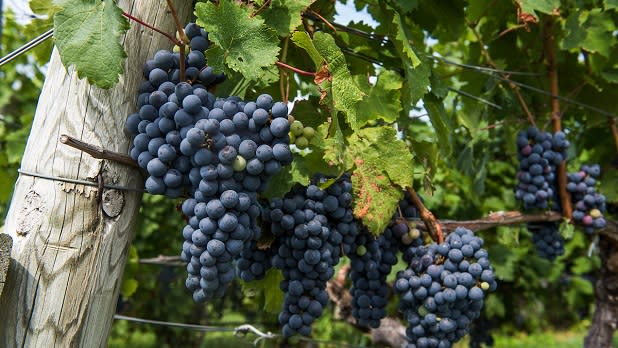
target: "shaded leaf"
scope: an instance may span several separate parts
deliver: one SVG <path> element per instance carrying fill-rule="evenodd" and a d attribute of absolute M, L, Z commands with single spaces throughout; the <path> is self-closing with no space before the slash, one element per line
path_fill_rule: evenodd
<path fill-rule="evenodd" d="M 600 53 L 603 56 L 608 57 L 616 43 L 616 37 L 610 34 L 615 30 L 615 26 L 614 22 L 609 14 L 601 11 L 599 8 L 591 11 L 577 11 L 572 13 L 566 20 L 564 25 L 565 35 L 561 43 L 562 49 L 579 51 L 582 48 L 592 52 Z"/>
<path fill-rule="evenodd" d="M 548 14 L 552 14 L 554 10 L 560 7 L 560 0 L 516 0 L 519 4 L 522 11 L 523 12 L 535 15 L 536 11 Z"/>

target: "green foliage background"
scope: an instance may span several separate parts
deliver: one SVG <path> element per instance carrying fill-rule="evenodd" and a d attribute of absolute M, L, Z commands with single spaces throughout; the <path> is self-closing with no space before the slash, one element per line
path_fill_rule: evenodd
<path fill-rule="evenodd" d="M 391 215 L 402 188 L 412 185 L 424 195 L 427 205 L 438 217 L 464 220 L 478 218 L 491 212 L 520 209 L 513 195 L 516 167 L 515 134 L 528 125 L 514 92 L 500 75 L 488 70 L 468 69 L 457 64 L 480 66 L 496 65 L 500 69 L 525 73 L 508 75 L 511 79 L 547 92 L 549 84 L 543 46 L 544 28 L 551 21 L 556 43 L 560 94 L 611 113 L 618 109 L 618 49 L 615 36 L 618 4 L 610 0 L 489 1 L 429 0 L 354 1 L 357 11 L 365 9 L 379 24 L 374 28 L 363 22 L 340 23 L 357 31 L 340 28 L 335 33 L 310 13 L 303 22 L 299 12 L 311 4 L 310 9 L 334 23 L 334 1 L 308 1 L 274 0 L 257 17 L 249 17 L 263 2 L 255 1 L 255 8 L 224 0 L 222 6 L 202 0 L 196 7 L 197 22 L 206 26 L 215 45 L 207 53 L 210 64 L 229 75 L 226 83 L 218 88 L 217 95 L 233 94 L 249 99 L 265 92 L 283 98 L 283 94 L 308 96 L 308 100 L 295 103 L 294 116 L 318 130 L 310 155 L 298 155 L 295 164 L 279 175 L 270 195 L 280 194 L 296 182 L 306 182 L 311 172 L 320 171 L 332 174 L 353 171 L 357 195 L 375 183 L 382 189 L 371 193 L 371 212 L 362 220 L 378 233 Z M 497 333 L 520 336 L 519 342 L 500 341 L 505 346 L 525 346 L 524 334 L 541 335 L 544 346 L 567 346 L 558 336 L 540 334 L 546 331 L 571 330 L 579 344 L 593 312 L 593 279 L 600 260 L 586 256 L 591 242 L 580 231 L 562 223 L 563 234 L 569 238 L 565 254 L 552 264 L 536 256 L 529 232 L 522 226 L 498 228 L 481 232 L 499 280 L 499 290 L 487 299 L 484 315 L 497 324 Z M 233 284 L 225 300 L 205 305 L 195 305 L 184 287 L 184 267 L 139 264 L 139 259 L 179 253 L 183 221 L 174 201 L 145 194 L 117 311 L 123 314 L 170 321 L 232 327 L 246 322 L 277 332 L 276 315 L 263 309 L 279 286 L 273 281 L 256 285 Z M 0 172 L 0 223 L 3 222 L 36 105 L 51 47 L 49 42 L 0 69 Z M 561 101 L 563 127 L 571 140 L 569 167 L 572 172 L 584 163 L 599 162 L 604 170 L 599 185 L 613 208 L 618 201 L 617 157 L 605 114 Z M 181 329 L 139 325 L 116 320 L 109 343 L 113 347 L 209 346 L 240 343 L 228 333 L 189 333 Z M 17 24 L 12 13 L 5 13 L 2 42 L 3 55 L 48 29 L 55 9 L 48 0 L 32 0 L 32 10 L 49 18 L 33 20 L 27 27 Z M 339 320 L 330 311 L 315 325 L 313 337 L 356 345 L 370 344 L 368 338 Z M 519 88 L 539 127 L 550 127 L 550 96 L 524 87 Z M 325 62 L 329 78 L 315 84 L 312 78 L 275 68 L 276 59 L 306 71 L 322 71 Z M 86 76 L 107 87 L 118 74 L 114 69 L 104 76 Z M 87 69 L 100 73 L 95 60 L 86 61 Z M 235 30 L 253 40 L 233 40 Z M 70 51 L 63 59 L 67 64 L 76 63 Z M 123 23 L 119 21 L 114 35 L 121 35 Z M 258 57 L 241 61 L 221 57 Z M 517 12 L 530 14 L 524 22 Z M 311 36 L 305 29 L 318 30 Z M 395 298 L 391 310 L 396 315 Z M 109 33 L 91 32 L 102 37 Z"/>

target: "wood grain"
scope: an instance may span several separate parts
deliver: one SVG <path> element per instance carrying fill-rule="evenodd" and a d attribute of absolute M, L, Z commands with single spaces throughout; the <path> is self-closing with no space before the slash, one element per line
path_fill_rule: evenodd
<path fill-rule="evenodd" d="M 13 238 L 12 260 L 6 285 L 0 300 L 0 347 L 89 347 L 106 346 L 134 225 L 141 200 L 140 193 L 122 192 L 121 206 L 111 211 L 120 211 L 112 217 L 104 213 L 97 199 L 97 188 L 21 175 L 17 182 L 4 231 Z M 98 145 L 114 151 L 127 153 L 131 139 L 123 130 L 127 115 L 134 111 L 143 63 L 159 49 L 171 49 L 171 43 L 164 37 L 131 22 L 131 28 L 122 40 L 129 56 L 124 63 L 125 72 L 117 86 L 109 90 L 101 90 L 80 79 L 72 68 L 67 71 L 62 65 L 57 52 L 53 53 L 23 158 L 22 169 L 43 174 L 90 181 L 101 172 L 106 182 L 131 187 L 141 187 L 143 182 L 137 170 L 126 166 L 97 159 L 59 143 L 60 134 L 71 134 L 88 143 Z M 126 11 L 167 32 L 174 33 L 174 22 L 169 14 L 164 1 L 123 1 L 118 4 Z M 188 18 L 192 2 L 176 0 L 181 21 Z"/>

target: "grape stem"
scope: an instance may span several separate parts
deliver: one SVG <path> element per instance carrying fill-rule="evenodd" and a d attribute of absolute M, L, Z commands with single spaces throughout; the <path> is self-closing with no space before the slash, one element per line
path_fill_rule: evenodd
<path fill-rule="evenodd" d="M 551 102 L 551 117 L 554 132 L 561 132 L 561 117 L 559 100 L 557 97 L 559 93 L 558 74 L 556 66 L 555 51 L 555 45 L 553 31 L 553 20 L 550 16 L 546 21 L 544 29 L 544 46 L 545 56 L 547 60 L 547 71 L 550 84 Z M 567 183 L 566 160 L 563 160 L 557 168 L 558 190 L 563 216 L 570 221 L 572 217 L 572 207 L 570 195 L 566 189 Z"/>
<path fill-rule="evenodd" d="M 140 168 L 138 164 L 128 155 L 108 150 L 101 147 L 84 142 L 74 137 L 65 134 L 61 135 L 59 140 L 61 143 L 87 153 L 93 157 L 99 159 L 106 159 L 110 160 L 134 167 Z"/>
<path fill-rule="evenodd" d="M 189 40 L 187 36 L 181 23 L 176 10 L 172 3 L 172 0 L 167 0 L 167 5 L 170 10 L 176 26 L 181 43 L 185 44 L 189 44 Z"/>
<path fill-rule="evenodd" d="M 137 23 L 158 33 L 168 38 L 173 44 L 179 46 L 183 44 L 177 39 L 173 36 L 169 34 L 164 32 L 157 28 L 126 12 L 123 12 L 123 15 L 129 19 L 136 22 Z"/>
<path fill-rule="evenodd" d="M 338 31 L 337 30 L 331 23 L 318 13 L 312 10 L 307 10 L 306 13 L 307 13 L 318 18 L 319 19 L 334 32 Z M 304 16 L 304 13 L 303 14 Z"/>
<path fill-rule="evenodd" d="M 261 7 L 258 8 L 255 12 L 250 15 L 250 18 L 252 18 L 256 16 L 270 5 L 271 1 L 272 0 L 266 0 Z"/>
<path fill-rule="evenodd" d="M 427 230 L 434 241 L 440 244 L 444 242 L 444 235 L 440 224 L 431 211 L 426 208 L 414 189 L 408 188 L 407 190 L 410 195 L 413 202 L 419 211 L 422 220 L 427 228 Z"/>
<path fill-rule="evenodd" d="M 316 73 L 314 72 L 310 72 L 299 69 L 289 65 L 283 62 L 279 61 L 277 61 L 276 64 L 281 67 L 284 68 L 285 68 L 305 76 L 316 76 Z"/>

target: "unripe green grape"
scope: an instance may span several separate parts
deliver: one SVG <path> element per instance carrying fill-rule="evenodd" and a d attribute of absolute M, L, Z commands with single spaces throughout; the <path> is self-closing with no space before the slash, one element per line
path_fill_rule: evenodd
<path fill-rule="evenodd" d="M 363 245 L 359 245 L 356 251 L 357 255 L 362 257 L 363 256 L 366 254 L 367 250 L 365 246 Z"/>
<path fill-rule="evenodd" d="M 590 212 L 590 216 L 594 218 L 598 218 L 602 216 L 602 214 L 600 210 L 598 209 L 592 209 Z"/>
<path fill-rule="evenodd" d="M 239 155 L 235 158 L 235 159 L 232 166 L 233 166 L 234 171 L 238 171 L 236 172 L 243 171 L 246 167 L 246 162 L 245 158 Z"/>
<path fill-rule="evenodd" d="M 314 137 L 315 133 L 315 129 L 311 127 L 304 127 L 303 132 L 302 132 L 304 137 L 308 139 L 310 139 Z"/>
<path fill-rule="evenodd" d="M 486 282 L 482 282 L 480 285 L 481 289 L 485 291 L 486 291 L 490 288 L 490 284 Z"/>
<path fill-rule="evenodd" d="M 289 132 L 290 144 L 291 144 L 295 143 L 296 137 L 294 134 L 295 133 Z"/>
<path fill-rule="evenodd" d="M 306 137 L 300 136 L 295 139 L 295 145 L 300 149 L 304 149 L 308 147 L 309 143 L 309 142 Z"/>
<path fill-rule="evenodd" d="M 304 127 L 301 121 L 296 120 L 291 124 L 290 128 L 290 132 L 294 134 L 295 136 L 299 136 L 303 135 L 303 131 Z"/>

